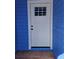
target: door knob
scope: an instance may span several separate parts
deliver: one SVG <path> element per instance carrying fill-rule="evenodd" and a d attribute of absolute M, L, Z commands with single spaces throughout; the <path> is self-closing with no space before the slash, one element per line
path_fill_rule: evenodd
<path fill-rule="evenodd" d="M 30 29 L 33 30 L 33 28 Z"/>
<path fill-rule="evenodd" d="M 30 26 L 33 27 L 33 25 Z"/>

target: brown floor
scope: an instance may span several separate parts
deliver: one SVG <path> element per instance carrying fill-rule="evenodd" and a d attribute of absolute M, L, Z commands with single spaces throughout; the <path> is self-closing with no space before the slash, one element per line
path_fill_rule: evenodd
<path fill-rule="evenodd" d="M 50 51 L 24 51 L 22 52 L 16 52 L 15 57 L 15 59 L 55 59 L 53 53 Z"/>

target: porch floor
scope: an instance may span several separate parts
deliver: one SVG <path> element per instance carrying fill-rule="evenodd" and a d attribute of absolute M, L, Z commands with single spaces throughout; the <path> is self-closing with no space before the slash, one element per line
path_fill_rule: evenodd
<path fill-rule="evenodd" d="M 18 51 L 20 52 L 16 52 L 15 55 L 15 59 L 55 59 L 54 56 L 54 54 L 50 51 Z"/>

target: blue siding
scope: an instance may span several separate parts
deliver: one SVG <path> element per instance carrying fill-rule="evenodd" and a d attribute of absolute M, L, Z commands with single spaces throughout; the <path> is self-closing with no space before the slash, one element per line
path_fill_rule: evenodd
<path fill-rule="evenodd" d="M 53 24 L 54 22 L 53 26 L 54 28 L 53 27 L 54 37 L 54 49 L 53 50 L 56 56 L 57 56 L 62 53 L 64 53 L 64 0 L 54 0 L 54 17 L 53 15 L 54 19 L 54 20 Z"/>
<path fill-rule="evenodd" d="M 16 13 L 16 21 L 15 19 L 16 27 L 16 51 L 19 50 L 26 50 L 28 47 L 28 33 L 27 35 L 28 31 L 27 27 L 28 29 L 27 25 L 28 27 L 27 23 L 28 25 L 27 15 L 27 6 L 26 5 L 27 1 L 25 0 L 15 0 L 16 2 L 16 7 L 15 5 L 16 11 L 15 15 Z"/>
<path fill-rule="evenodd" d="M 27 1 L 25 0 L 15 0 L 16 2 L 16 7 L 15 5 L 16 9 L 16 14 L 15 12 L 16 16 L 15 20 L 16 18 L 15 22 L 16 20 L 16 39 L 15 37 L 16 41 L 16 51 L 21 50 L 21 51 L 24 50 L 28 50 L 28 24 L 27 11 Z M 53 44 L 54 42 L 53 51 L 55 54 L 57 56 L 62 53 L 64 53 L 64 1 L 62 0 L 54 0 L 53 5 L 54 5 L 53 9 L 54 7 L 54 11 L 53 16 L 54 14 L 53 18 L 54 16 L 53 21 L 53 33 L 54 31 L 53 35 L 54 33 L 53 40 L 54 38 L 53 42 L 54 40 Z"/>

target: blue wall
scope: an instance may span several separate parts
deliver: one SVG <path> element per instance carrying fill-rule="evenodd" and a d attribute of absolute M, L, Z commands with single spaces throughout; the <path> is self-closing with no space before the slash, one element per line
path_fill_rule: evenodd
<path fill-rule="evenodd" d="M 53 31 L 54 33 L 54 50 L 53 50 L 56 56 L 57 56 L 62 53 L 64 53 L 64 0 L 54 0 L 54 8 L 53 6 L 54 10 L 54 25 L 53 23 L 54 27 Z"/>
<path fill-rule="evenodd" d="M 26 2 L 27 4 L 26 0 L 15 0 L 16 2 L 15 1 L 16 7 L 15 5 L 16 13 L 15 11 L 16 17 L 15 21 L 16 25 L 16 50 L 26 50 L 28 46 L 28 37 L 27 32 L 28 34 L 28 28 L 27 30 L 28 26 L 27 28 L 28 24 L 27 26 L 28 22 L 27 17 L 27 11 L 26 7 L 27 9 Z"/>
<path fill-rule="evenodd" d="M 16 20 L 15 19 L 16 22 L 16 30 L 15 28 L 16 32 L 16 39 L 15 37 L 16 41 L 16 51 L 20 50 L 20 51 L 24 50 L 28 50 L 28 22 L 27 18 L 28 20 L 27 15 L 27 1 L 25 0 L 15 0 L 16 2 L 16 7 L 15 5 L 16 9 L 16 14 L 15 12 L 16 16 L 16 19 L 15 17 Z M 54 31 L 53 35 L 54 33 L 53 40 L 54 38 L 53 42 L 54 40 L 53 44 L 54 42 L 53 51 L 55 54 L 57 56 L 62 53 L 64 53 L 64 1 L 62 0 L 54 0 L 53 5 L 54 5 L 53 9 L 54 7 L 54 13 L 52 14 L 54 14 L 53 18 L 54 16 L 53 21 L 53 33 Z"/>

